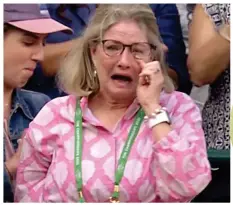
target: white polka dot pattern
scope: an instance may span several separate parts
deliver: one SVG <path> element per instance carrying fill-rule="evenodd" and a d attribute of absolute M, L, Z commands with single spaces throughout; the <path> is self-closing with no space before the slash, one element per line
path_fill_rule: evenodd
<path fill-rule="evenodd" d="M 35 128 L 31 130 L 32 132 L 33 137 L 34 135 L 34 141 L 35 139 L 36 143 L 41 143 L 41 141 L 43 138 L 43 134 L 41 130 Z"/>
<path fill-rule="evenodd" d="M 83 181 L 84 185 L 88 182 L 91 177 L 93 177 L 95 170 L 96 170 L 94 162 L 93 162 L 89 160 L 83 160 L 82 164 L 83 176 Z"/>
<path fill-rule="evenodd" d="M 55 179 L 58 183 L 58 186 L 61 187 L 62 187 L 64 183 L 66 180 L 68 174 L 67 165 L 65 162 L 58 162 L 56 165 L 55 169 L 53 171 Z"/>
<path fill-rule="evenodd" d="M 189 181 L 189 182 L 192 186 L 192 188 L 196 191 L 202 190 L 206 187 L 206 183 L 208 183 L 209 179 L 209 175 L 205 173 L 203 174 L 201 174 L 194 178 Z"/>
<path fill-rule="evenodd" d="M 96 203 L 97 202 L 103 202 L 107 200 L 110 196 L 111 193 L 110 193 L 105 185 L 100 179 L 96 179 L 95 183 L 93 185 L 90 189 L 90 191 Z"/>
<path fill-rule="evenodd" d="M 183 169 L 184 173 L 187 173 L 195 170 L 195 168 L 196 168 L 192 162 L 193 155 L 189 154 L 190 155 L 185 156 L 183 160 Z"/>
<path fill-rule="evenodd" d="M 75 143 L 69 140 L 68 142 L 68 140 L 64 142 L 65 156 L 68 160 L 74 160 L 74 147 L 75 145 L 73 144 Z"/>
<path fill-rule="evenodd" d="M 60 134 L 62 136 L 66 134 L 70 131 L 71 127 L 70 125 L 63 123 L 59 123 L 61 124 L 58 124 L 50 129 L 50 133 L 53 134 Z"/>
<path fill-rule="evenodd" d="M 170 94 L 162 92 L 161 97 L 161 102 L 167 109 L 172 121 L 172 131 L 168 133 L 165 137 L 158 142 L 153 142 L 153 133 L 144 121 L 140 128 L 139 133 L 133 145 L 128 159 L 120 186 L 120 202 L 185 202 L 191 199 L 205 188 L 211 179 L 210 174 L 210 166 L 207 157 L 203 132 L 201 128 L 201 116 L 194 102 L 186 95 L 178 92 L 174 92 Z M 28 134 L 24 142 L 23 149 L 17 175 L 17 183 L 15 191 L 15 202 L 77 202 L 78 198 L 74 168 L 74 130 L 75 96 L 65 96 L 67 97 L 57 98 L 48 103 L 41 111 L 30 125 Z M 138 105 L 136 101 L 131 105 L 127 116 L 124 116 L 113 134 L 108 131 L 103 126 L 94 127 L 97 120 L 87 108 L 87 98 L 81 99 L 81 107 L 85 121 L 83 128 L 82 171 L 83 183 L 83 194 L 87 202 L 108 202 L 109 198 L 113 192 L 115 173 L 120 155 L 133 120 L 130 116 L 138 109 Z"/>
<path fill-rule="evenodd" d="M 109 145 L 105 139 L 101 139 L 93 145 L 91 146 L 90 151 L 92 156 L 96 158 L 102 158 L 106 156 L 110 151 L 111 149 Z"/>
<path fill-rule="evenodd" d="M 135 159 L 133 160 L 129 160 L 126 164 L 124 175 L 128 180 L 131 185 L 134 185 L 140 177 L 141 176 L 143 167 L 141 162 Z"/>
<path fill-rule="evenodd" d="M 104 174 L 110 178 L 108 179 L 112 179 L 110 180 L 114 181 L 114 175 L 115 165 L 115 161 L 114 157 L 111 157 L 107 159 L 103 165 Z"/>
<path fill-rule="evenodd" d="M 84 140 L 87 142 L 89 142 L 97 137 L 97 133 L 98 134 L 96 129 L 92 127 L 88 127 L 88 129 L 85 129 L 83 133 L 84 137 Z"/>
<path fill-rule="evenodd" d="M 138 195 L 140 200 L 144 202 L 148 202 L 146 203 L 153 201 L 153 200 L 155 197 L 155 192 L 154 188 L 149 182 L 149 180 L 146 180 L 139 188 Z"/>
<path fill-rule="evenodd" d="M 152 152 L 152 145 L 151 141 L 143 139 L 141 140 L 140 140 L 137 146 L 137 151 L 140 157 L 145 158 L 149 158 L 151 156 Z"/>
<path fill-rule="evenodd" d="M 50 122 L 54 120 L 54 114 L 49 107 L 45 106 L 44 106 L 39 114 L 35 117 L 34 122 L 36 124 L 41 126 L 45 126 L 49 124 Z M 44 113 L 46 113 L 47 116 L 45 118 L 43 114 Z"/>
<path fill-rule="evenodd" d="M 122 186 L 120 186 L 120 193 L 119 200 L 122 202 L 127 202 L 129 199 L 129 195 L 126 189 Z"/>

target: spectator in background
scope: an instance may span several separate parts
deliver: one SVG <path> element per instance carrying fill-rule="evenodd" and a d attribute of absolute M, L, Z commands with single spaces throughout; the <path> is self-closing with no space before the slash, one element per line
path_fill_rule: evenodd
<path fill-rule="evenodd" d="M 73 29 L 74 32 L 71 36 L 63 32 L 59 32 L 52 34 L 48 35 L 46 42 L 45 51 L 45 56 L 44 61 L 38 64 L 34 74 L 28 82 L 25 88 L 31 90 L 33 90 L 44 93 L 50 97 L 50 98 L 54 98 L 60 96 L 66 95 L 65 93 L 59 90 L 56 84 L 56 80 L 55 76 L 57 72 L 60 67 L 60 63 L 65 55 L 69 52 L 72 47 L 74 43 L 73 40 L 80 36 L 85 28 L 88 22 L 90 17 L 95 12 L 96 4 L 41 4 L 41 8 L 42 12 L 46 12 L 50 14 L 51 18 L 52 18 L 68 26 Z"/>
<path fill-rule="evenodd" d="M 208 148 L 221 149 L 230 149 L 229 125 L 230 113 L 230 4 L 206 4 L 204 5 L 197 5 L 193 15 L 193 21 L 191 25 L 189 39 L 189 48 L 190 48 L 188 60 L 188 66 L 192 82 L 199 87 L 210 83 L 210 91 L 208 99 L 203 110 L 203 124 Z"/>
<path fill-rule="evenodd" d="M 62 59 L 72 47 L 73 39 L 80 36 L 85 28 L 90 18 L 94 13 L 97 6 L 96 4 L 49 4 L 45 5 L 42 5 L 42 9 L 47 8 L 52 18 L 70 27 L 74 30 L 74 34 L 71 36 L 59 33 L 54 34 L 48 36 L 47 44 L 45 48 L 45 59 L 36 69 L 35 73 L 26 86 L 27 89 L 34 90 L 45 93 L 52 98 L 63 95 L 65 94 L 58 90 L 55 80 L 55 76 L 60 66 L 60 63 Z M 186 64 L 185 46 L 183 42 L 178 12 L 175 4 L 150 4 L 151 7 L 157 20 L 162 39 L 167 48 L 167 61 L 169 68 L 169 74 L 177 85 L 179 91 L 189 94 L 192 86 L 187 69 Z"/>
<path fill-rule="evenodd" d="M 50 18 L 41 15 L 39 6 L 35 4 L 4 4 L 4 202 L 13 202 L 13 190 L 16 171 L 19 163 L 19 159 L 22 149 L 22 140 L 18 142 L 24 131 L 40 110 L 50 99 L 46 95 L 21 89 L 26 83 L 33 73 L 36 66 L 37 62 L 42 61 L 44 54 L 43 49 L 45 38 L 48 33 L 64 30 L 69 30 L 68 28 Z"/>
<path fill-rule="evenodd" d="M 200 195 L 194 199 L 194 202 L 230 202 L 230 135 L 229 131 L 230 121 L 230 4 L 204 4 L 202 5 L 197 5 L 195 9 L 189 35 L 189 46 L 190 50 L 188 60 L 188 66 L 193 83 L 200 87 L 209 83 L 209 95 L 207 101 L 204 106 L 202 114 L 203 120 L 203 127 L 205 132 L 205 136 L 209 153 L 209 157 L 212 167 L 217 169 L 212 169 L 212 181 Z"/>
<path fill-rule="evenodd" d="M 157 20 L 157 22 L 162 39 L 162 42 L 167 46 L 168 50 L 166 54 L 166 61 L 169 67 L 168 73 L 169 75 L 177 85 L 177 90 L 185 93 L 190 94 L 191 89 L 192 85 L 189 76 L 186 64 L 187 57 L 185 53 L 185 46 L 183 40 L 182 32 L 180 22 L 179 14 L 177 9 L 176 4 L 150 4 L 151 9 L 152 9 Z"/>
<path fill-rule="evenodd" d="M 189 28 L 191 24 L 192 20 L 192 15 L 196 4 L 176 4 L 177 8 L 179 12 L 180 17 L 180 21 L 182 30 L 183 38 L 186 48 L 186 53 L 188 56 L 189 50 L 188 38 L 189 32 Z M 208 95 L 208 85 L 207 85 L 200 87 L 196 87 L 194 84 L 193 86 L 190 95 L 194 100 L 198 106 L 200 110 L 200 112 L 203 108 L 205 102 L 206 102 Z"/>

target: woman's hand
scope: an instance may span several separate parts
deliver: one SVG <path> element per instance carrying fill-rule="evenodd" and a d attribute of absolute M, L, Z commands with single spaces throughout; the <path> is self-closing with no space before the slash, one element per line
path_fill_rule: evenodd
<path fill-rule="evenodd" d="M 10 176 L 11 176 L 11 178 L 15 176 L 17 169 L 17 168 L 19 164 L 21 152 L 22 151 L 23 139 L 19 139 L 18 142 L 18 148 L 16 152 L 10 159 L 5 162 L 5 167 L 6 165 L 7 171 L 8 171 Z"/>
<path fill-rule="evenodd" d="M 139 75 L 139 80 L 137 90 L 137 98 L 139 102 L 143 108 L 146 113 L 147 114 L 151 114 L 154 110 L 160 106 L 159 104 L 160 94 L 162 89 L 164 85 L 164 77 L 161 68 L 160 63 L 157 61 L 146 63 L 141 60 L 137 60 L 142 69 L 142 71 Z"/>

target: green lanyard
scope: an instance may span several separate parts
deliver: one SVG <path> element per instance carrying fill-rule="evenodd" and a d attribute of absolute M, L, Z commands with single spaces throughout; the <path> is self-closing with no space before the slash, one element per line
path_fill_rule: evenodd
<path fill-rule="evenodd" d="M 110 198 L 110 202 L 119 202 L 119 186 L 121 179 L 122 179 L 125 167 L 131 148 L 137 135 L 145 114 L 142 108 L 141 107 L 137 113 L 137 114 L 133 124 L 131 128 L 126 142 L 120 157 L 117 169 L 115 175 L 114 192 Z M 79 198 L 79 202 L 85 202 L 82 191 L 82 184 L 83 186 L 82 177 L 82 114 L 79 100 L 76 101 L 75 123 L 75 172 L 77 188 Z"/>

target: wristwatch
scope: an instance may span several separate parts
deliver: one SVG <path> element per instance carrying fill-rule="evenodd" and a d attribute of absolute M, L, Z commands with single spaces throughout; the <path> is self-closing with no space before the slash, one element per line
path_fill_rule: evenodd
<path fill-rule="evenodd" d="M 150 115 L 150 117 L 148 119 L 148 124 L 149 128 L 152 128 L 157 125 L 161 123 L 167 122 L 165 123 L 171 124 L 171 121 L 169 116 L 166 110 L 162 108 L 154 115 Z"/>

